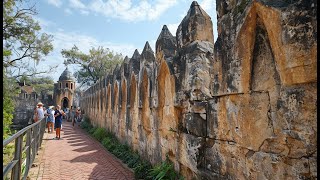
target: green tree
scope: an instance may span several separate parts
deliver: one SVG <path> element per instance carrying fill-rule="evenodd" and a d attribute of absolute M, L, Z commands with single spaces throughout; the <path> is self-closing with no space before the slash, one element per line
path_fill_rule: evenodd
<path fill-rule="evenodd" d="M 121 64 L 123 60 L 122 54 L 115 53 L 107 48 L 100 47 L 96 48 L 89 49 L 89 54 L 86 54 L 80 51 L 76 45 L 75 45 L 69 50 L 62 49 L 61 53 L 66 60 L 65 61 L 66 64 L 75 64 L 80 66 L 80 70 L 75 72 L 75 76 L 80 86 L 86 85 L 90 85 L 94 83 L 111 71 L 115 68 L 117 64 Z"/>
<path fill-rule="evenodd" d="M 42 57 L 48 55 L 53 49 L 52 40 L 52 36 L 45 33 L 40 33 L 41 28 L 38 22 L 34 21 L 34 17 L 37 13 L 34 6 L 28 7 L 28 5 L 21 0 L 4 0 L 3 3 L 3 64 L 4 68 L 9 68 L 17 70 L 16 73 L 18 78 L 24 71 L 26 75 L 32 75 L 46 72 L 37 72 L 35 68 L 30 68 L 29 64 L 33 64 L 29 61 L 34 61 L 37 65 L 40 60 L 43 60 Z"/>
<path fill-rule="evenodd" d="M 23 75 L 23 76 L 20 77 L 19 80 L 20 83 L 24 83 L 28 85 L 32 85 L 36 93 L 40 93 L 44 91 L 48 93 L 53 94 L 54 85 L 54 81 L 52 77 L 47 76 L 39 77 L 31 77 Z"/>
<path fill-rule="evenodd" d="M 11 133 L 10 129 L 9 127 L 12 122 L 14 109 L 14 104 L 13 97 L 18 93 L 17 84 L 15 83 L 15 79 L 7 76 L 3 69 L 3 139 L 7 138 Z"/>
<path fill-rule="evenodd" d="M 20 0 L 4 0 L 3 3 L 3 82 L 3 115 L 3 128 L 4 138 L 9 134 L 9 126 L 12 122 L 14 109 L 14 104 L 13 97 L 17 95 L 18 91 L 16 86 L 17 78 L 23 75 L 27 76 L 31 76 L 42 73 L 46 73 L 48 71 L 39 71 L 34 67 L 29 66 L 30 62 L 38 63 L 46 55 L 53 50 L 52 40 L 52 36 L 45 33 L 40 33 L 41 28 L 38 22 L 34 21 L 34 17 L 37 13 L 35 6 L 29 6 L 26 1 Z M 54 67 L 50 67 L 49 71 L 53 69 Z M 15 72 L 14 77 L 12 72 Z"/>
<path fill-rule="evenodd" d="M 40 92 L 44 92 L 44 91 L 50 94 L 53 94 L 54 84 L 53 78 L 52 77 L 44 76 L 45 77 L 34 78 L 32 81 L 32 82 L 35 92 L 40 93 Z"/>

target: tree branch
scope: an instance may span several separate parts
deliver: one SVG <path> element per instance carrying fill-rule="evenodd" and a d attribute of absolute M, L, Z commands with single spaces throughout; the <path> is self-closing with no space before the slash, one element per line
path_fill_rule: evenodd
<path fill-rule="evenodd" d="M 30 48 L 31 48 L 31 44 L 29 44 L 27 49 L 25 50 L 24 54 L 20 57 L 12 60 L 7 63 L 10 65 L 14 65 L 12 64 L 16 61 L 18 61 L 26 57 L 31 57 L 32 53 L 28 54 L 27 53 Z"/>
<path fill-rule="evenodd" d="M 27 76 L 28 77 L 40 74 L 48 73 L 52 71 L 54 69 L 58 67 L 58 65 L 50 67 L 50 69 L 46 71 L 32 72 L 34 73 L 26 74 L 19 74 L 15 76 L 12 77 L 16 78 L 24 76 Z"/>

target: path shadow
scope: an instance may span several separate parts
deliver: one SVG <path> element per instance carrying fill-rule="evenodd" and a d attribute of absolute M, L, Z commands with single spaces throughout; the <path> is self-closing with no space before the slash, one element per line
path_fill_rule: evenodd
<path fill-rule="evenodd" d="M 96 164 L 90 174 L 89 179 L 121 179 L 128 180 L 134 179 L 133 173 L 129 170 L 124 168 L 120 160 L 116 159 L 115 156 L 111 155 L 98 141 L 91 137 L 84 130 L 79 127 L 75 127 L 74 130 L 71 124 L 71 126 L 65 123 L 64 128 L 64 134 L 63 138 L 71 145 L 69 146 L 80 147 L 71 151 L 86 153 L 82 155 L 80 155 L 71 160 L 68 160 L 68 162 L 73 163 L 84 163 L 81 168 L 87 167 L 85 164 L 90 164 L 94 163 Z"/>

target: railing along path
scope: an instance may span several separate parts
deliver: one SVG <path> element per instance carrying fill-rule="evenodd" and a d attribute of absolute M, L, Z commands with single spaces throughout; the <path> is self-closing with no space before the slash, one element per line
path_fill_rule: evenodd
<path fill-rule="evenodd" d="M 6 179 L 7 174 L 11 171 L 11 179 L 15 180 L 26 179 L 28 175 L 29 170 L 31 167 L 37 154 L 38 150 L 41 145 L 45 129 L 46 122 L 45 117 L 39 121 L 24 128 L 8 138 L 3 141 L 3 149 L 11 142 L 15 141 L 14 152 L 14 157 L 12 161 L 3 167 L 3 179 Z M 24 147 L 23 145 L 23 138 L 26 134 L 26 142 Z M 22 154 L 26 152 L 26 159 L 22 159 Z M 22 167 L 23 161 L 25 161 L 25 166 L 24 173 Z"/>

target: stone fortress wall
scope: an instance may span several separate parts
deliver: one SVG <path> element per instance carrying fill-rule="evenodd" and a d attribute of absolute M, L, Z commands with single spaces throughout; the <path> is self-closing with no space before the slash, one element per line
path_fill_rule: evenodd
<path fill-rule="evenodd" d="M 157 41 L 155 54 L 147 42 L 141 54 L 136 50 L 131 58 L 125 57 L 123 64 L 86 91 L 80 101 L 82 108 L 96 126 L 105 128 L 114 133 L 123 143 L 127 143 L 143 157 L 155 164 L 165 159 L 167 155 L 174 164 L 176 170 L 189 179 L 312 179 L 317 177 L 316 163 L 317 155 L 317 98 L 316 94 L 317 44 L 316 12 L 317 4 L 315 0 L 308 1 L 302 0 L 298 1 L 276 0 L 278 1 L 217 0 L 218 30 L 218 40 L 213 42 L 212 20 L 197 2 L 193 2 L 187 14 L 179 26 L 175 38 L 164 25 Z"/>

